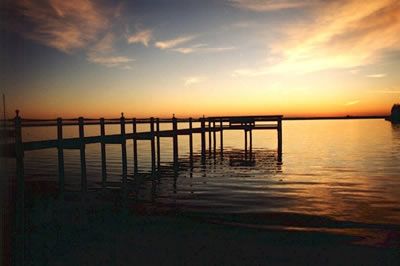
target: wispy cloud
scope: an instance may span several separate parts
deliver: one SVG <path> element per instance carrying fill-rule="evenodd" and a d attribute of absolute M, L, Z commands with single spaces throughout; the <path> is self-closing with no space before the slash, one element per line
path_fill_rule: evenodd
<path fill-rule="evenodd" d="M 159 41 L 155 43 L 155 47 L 156 47 L 163 50 L 166 49 L 170 49 L 182 44 L 186 43 L 194 39 L 197 36 L 192 35 L 190 36 L 181 36 L 174 39 L 165 40 L 163 41 Z"/>
<path fill-rule="evenodd" d="M 87 61 L 109 67 L 120 67 L 124 69 L 130 69 L 130 66 L 126 64 L 135 60 L 134 59 L 124 56 L 114 54 L 114 45 L 115 37 L 113 33 L 109 32 L 101 39 L 87 51 Z"/>
<path fill-rule="evenodd" d="M 331 69 L 350 69 L 375 63 L 385 51 L 400 50 L 400 2 L 395 0 L 371 0 L 367 2 L 362 2 L 354 0 L 339 0 L 341 1 L 324 2 L 310 6 L 311 18 L 303 23 L 297 23 L 284 28 L 280 34 L 286 36 L 285 40 L 279 40 L 269 46 L 271 56 L 279 59 L 274 62 L 256 68 L 240 69 L 234 71 L 234 75 L 258 76 L 273 73 L 305 73 Z"/>
<path fill-rule="evenodd" d="M 374 74 L 366 75 L 366 77 L 373 78 L 381 78 L 386 77 L 386 74 L 384 73 L 380 73 L 378 74 Z"/>
<path fill-rule="evenodd" d="M 114 50 L 113 47 L 115 39 L 115 35 L 111 32 L 108 32 L 107 34 L 96 43 L 94 45 L 91 49 L 91 51 L 98 53 L 108 53 L 113 51 Z"/>
<path fill-rule="evenodd" d="M 208 45 L 206 44 L 198 44 L 188 47 L 181 47 L 172 49 L 172 50 L 183 54 L 200 53 L 215 53 L 228 51 L 236 49 L 237 48 L 233 46 L 223 47 L 208 47 Z"/>
<path fill-rule="evenodd" d="M 89 53 L 87 58 L 90 62 L 102 65 L 109 67 L 115 67 L 119 66 L 122 68 L 126 69 L 130 69 L 130 66 L 126 65 L 128 63 L 133 61 L 135 60 L 124 56 L 119 56 L 105 55 L 93 53 Z"/>
<path fill-rule="evenodd" d="M 232 0 L 230 1 L 233 6 L 253 11 L 258 12 L 272 11 L 284 9 L 298 8 L 310 5 L 311 4 L 316 1 L 310 1 L 304 0 L 306 1 L 290 0 L 263 0 L 265 1 L 257 0 Z"/>
<path fill-rule="evenodd" d="M 353 100 L 355 101 L 350 101 L 345 103 L 344 105 L 346 106 L 350 106 L 358 104 L 360 101 L 361 100 Z"/>
<path fill-rule="evenodd" d="M 184 84 L 186 87 L 196 84 L 200 83 L 205 81 L 206 79 L 205 77 L 193 76 L 189 77 L 184 78 Z"/>
<path fill-rule="evenodd" d="M 109 21 L 106 15 L 105 9 L 89 0 L 82 1 L 78 0 L 71 0 L 67 1 L 61 0 L 49 0 L 29 1 L 19 0 L 15 3 L 17 16 L 23 16 L 24 20 L 17 23 L 27 23 L 29 27 L 26 25 L 19 27 L 20 33 L 25 37 L 67 53 L 71 52 L 75 49 L 84 47 L 94 40 L 101 31 L 107 28 Z"/>
<path fill-rule="evenodd" d="M 145 46 L 147 47 L 149 43 L 153 36 L 153 33 L 151 29 L 147 29 L 145 30 L 141 30 L 132 35 L 128 36 L 127 39 L 128 43 L 141 43 Z"/>

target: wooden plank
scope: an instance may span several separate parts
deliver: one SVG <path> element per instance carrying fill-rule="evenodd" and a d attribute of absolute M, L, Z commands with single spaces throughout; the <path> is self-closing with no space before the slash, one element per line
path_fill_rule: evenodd
<path fill-rule="evenodd" d="M 280 115 L 257 115 L 255 116 L 224 116 L 208 117 L 208 119 L 215 119 L 219 120 L 221 119 L 225 122 L 229 122 L 230 120 L 239 119 L 252 119 L 255 121 L 276 121 L 284 116 Z"/>
<path fill-rule="evenodd" d="M 179 135 L 190 135 L 192 133 L 200 133 L 200 129 L 197 130 L 197 132 L 193 129 L 191 133 L 190 129 L 179 129 L 175 131 L 171 130 L 160 131 L 159 134 L 160 137 L 174 137 L 174 134 Z"/>
<path fill-rule="evenodd" d="M 46 140 L 42 141 L 37 141 L 27 142 L 23 143 L 23 147 L 24 151 L 37 150 L 51 148 L 56 148 L 58 144 L 58 141 L 56 140 Z M 64 146 L 65 149 L 65 144 L 63 144 Z M 64 139 L 63 142 L 65 141 Z"/>
<path fill-rule="evenodd" d="M 277 130 L 278 128 L 278 126 L 276 125 L 261 125 L 251 126 L 237 125 L 234 125 L 230 126 L 225 126 L 224 125 L 223 130 L 242 130 L 246 129 L 261 130 Z"/>
<path fill-rule="evenodd" d="M 230 118 L 229 119 L 229 125 L 233 125 L 238 124 L 242 125 L 247 124 L 253 124 L 255 123 L 255 119 L 252 117 L 232 117 Z"/>
<path fill-rule="evenodd" d="M 63 142 L 63 148 L 66 149 L 80 149 L 81 147 L 81 142 L 78 138 L 78 140 L 74 139 L 70 139 L 68 140 L 64 139 Z"/>

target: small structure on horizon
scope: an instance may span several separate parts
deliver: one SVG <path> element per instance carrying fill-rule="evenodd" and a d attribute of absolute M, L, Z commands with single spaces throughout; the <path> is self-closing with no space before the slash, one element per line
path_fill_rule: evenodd
<path fill-rule="evenodd" d="M 391 110 L 391 114 L 386 120 L 393 122 L 391 123 L 396 123 L 396 124 L 400 123 L 400 104 L 394 104 Z"/>

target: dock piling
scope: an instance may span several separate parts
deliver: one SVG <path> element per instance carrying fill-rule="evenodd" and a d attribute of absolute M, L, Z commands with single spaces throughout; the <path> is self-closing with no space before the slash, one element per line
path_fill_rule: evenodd
<path fill-rule="evenodd" d="M 252 149 L 252 129 L 250 129 L 249 132 L 249 150 L 250 160 L 252 160 L 252 154 L 253 156 Z"/>
<path fill-rule="evenodd" d="M 155 143 L 155 134 L 154 123 L 154 119 L 152 116 L 150 119 L 150 137 L 151 147 L 151 159 L 152 173 L 155 173 L 156 167 L 156 160 Z"/>
<path fill-rule="evenodd" d="M 211 156 L 212 150 L 212 138 L 211 125 L 211 121 L 212 120 L 208 119 L 208 134 L 209 132 L 208 136 L 209 152 L 209 156 Z"/>
<path fill-rule="evenodd" d="M 125 120 L 124 113 L 121 113 L 120 121 L 121 139 L 121 146 L 122 166 L 122 188 L 125 195 L 126 195 L 127 185 L 127 161 L 126 142 L 126 137 L 125 124 Z"/>
<path fill-rule="evenodd" d="M 247 141 L 248 143 L 247 133 L 248 133 L 247 129 L 244 129 L 244 134 L 245 142 L 244 147 L 245 145 L 245 159 L 247 159 L 247 155 L 248 145 Z"/>
<path fill-rule="evenodd" d="M 84 125 L 84 119 L 83 117 L 79 117 L 78 120 L 79 128 L 80 148 L 80 152 L 81 172 L 81 190 L 84 195 L 87 191 L 87 179 L 86 166 L 85 147 Z"/>
<path fill-rule="evenodd" d="M 221 158 L 223 158 L 223 121 L 224 120 L 220 119 L 220 150 Z"/>
<path fill-rule="evenodd" d="M 201 158 L 203 163 L 204 163 L 206 154 L 206 146 L 205 131 L 206 133 L 205 126 L 205 118 L 204 115 L 201 119 L 200 117 L 201 125 Z"/>
<path fill-rule="evenodd" d="M 16 116 L 14 120 L 15 132 L 15 144 L 16 166 L 17 181 L 16 202 L 16 252 L 16 265 L 24 265 L 25 253 L 25 200 L 24 193 L 25 195 L 24 176 L 24 160 L 23 162 L 24 152 L 22 138 L 22 133 L 21 118 L 19 115 L 19 110 L 16 110 Z"/>
<path fill-rule="evenodd" d="M 190 161 L 191 166 L 193 163 L 193 128 L 192 119 L 190 116 L 189 121 L 189 147 Z"/>
<path fill-rule="evenodd" d="M 175 115 L 174 114 L 172 119 L 173 137 L 173 161 L 175 168 L 178 164 L 178 134 L 177 130 L 178 130 L 177 124 L 177 120 L 175 117 Z"/>
<path fill-rule="evenodd" d="M 100 126 L 101 144 L 101 159 L 102 177 L 102 187 L 105 188 L 106 186 L 107 179 L 106 156 L 106 152 L 105 139 L 104 141 L 105 135 L 105 123 L 104 118 L 100 118 Z"/>
<path fill-rule="evenodd" d="M 160 169 L 161 159 L 160 142 L 160 122 L 158 117 L 156 120 L 156 132 L 157 140 L 156 144 L 157 148 L 157 167 L 158 171 Z"/>
<path fill-rule="evenodd" d="M 213 155 L 215 159 L 216 153 L 216 123 L 214 119 L 213 122 L 212 126 L 213 136 Z"/>
<path fill-rule="evenodd" d="M 133 152 L 134 170 L 134 171 L 135 176 L 138 172 L 138 157 L 137 140 L 137 127 L 136 118 L 133 118 L 132 122 L 133 132 Z"/>
<path fill-rule="evenodd" d="M 282 118 L 280 117 L 277 122 L 277 130 L 278 146 L 278 162 L 282 162 Z"/>
<path fill-rule="evenodd" d="M 58 148 L 57 146 L 58 154 L 58 167 L 59 187 L 59 191 L 61 195 L 62 196 L 64 192 L 64 188 L 65 184 L 64 179 L 64 161 L 63 142 L 63 130 L 62 126 L 63 122 L 62 123 L 62 118 L 57 118 L 57 132 Z"/>

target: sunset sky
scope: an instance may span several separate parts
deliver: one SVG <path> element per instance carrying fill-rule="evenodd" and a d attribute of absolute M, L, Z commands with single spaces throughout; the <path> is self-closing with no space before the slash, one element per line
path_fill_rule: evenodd
<path fill-rule="evenodd" d="M 331 1 L 321 0 L 300 1 L 282 0 L 226 0 L 178 1 L 174 0 L 132 1 L 64 0 L 11 1 L 2 0 L 1 5 L 0 43 L 1 47 L 0 78 L 1 90 L 6 96 L 9 117 L 13 116 L 13 110 L 19 108 L 23 117 L 39 118 L 68 117 L 118 117 L 122 111 L 129 117 L 161 116 L 168 117 L 174 113 L 178 116 L 270 114 L 296 115 L 354 115 L 387 114 L 394 103 L 400 100 L 400 0 L 368 0 L 364 1 L 340 0 Z"/>

